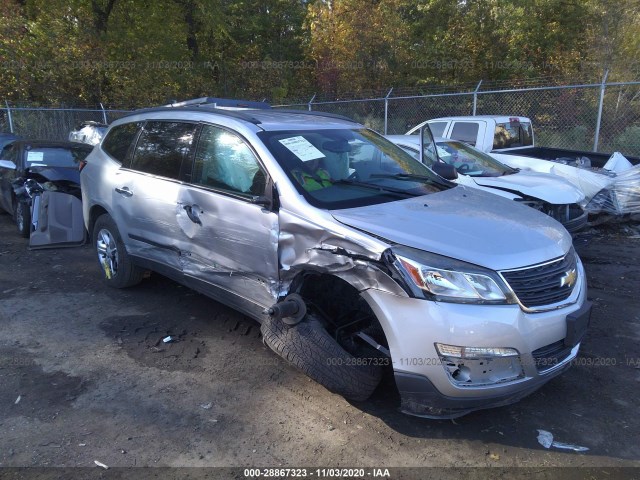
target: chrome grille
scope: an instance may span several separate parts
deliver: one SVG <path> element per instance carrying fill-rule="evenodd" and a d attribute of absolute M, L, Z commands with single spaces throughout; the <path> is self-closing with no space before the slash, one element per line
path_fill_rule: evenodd
<path fill-rule="evenodd" d="M 575 271 L 577 276 L 577 266 L 576 255 L 572 247 L 565 257 L 546 264 L 515 270 L 499 272 L 514 292 L 523 306 L 531 308 L 548 305 L 564 301 L 570 296 L 577 281 L 570 285 L 563 285 L 562 279 L 566 277 L 569 272 Z"/>

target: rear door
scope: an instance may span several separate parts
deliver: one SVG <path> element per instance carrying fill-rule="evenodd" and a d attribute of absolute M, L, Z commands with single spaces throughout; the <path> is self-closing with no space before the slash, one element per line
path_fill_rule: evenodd
<path fill-rule="evenodd" d="M 272 304 L 276 299 L 279 276 L 278 261 L 278 217 L 275 211 L 257 203 L 257 198 L 270 196 L 271 191 L 269 178 L 257 155 L 248 142 L 235 132 L 221 126 L 204 124 L 199 135 L 190 182 L 178 195 L 177 223 L 180 241 L 180 249 L 184 251 L 182 267 L 184 274 L 217 287 L 217 291 L 233 293 L 222 300 L 236 308 L 247 311 L 246 305 L 238 304 L 239 300 L 263 307 Z"/>
<path fill-rule="evenodd" d="M 115 175 L 112 206 L 117 225 L 130 254 L 151 260 L 178 270 L 182 269 L 176 218 L 180 208 L 179 199 L 184 185 L 181 179 L 191 167 L 192 155 L 192 148 L 198 127 L 196 123 L 177 121 L 148 121 L 142 129 L 132 156 Z"/>

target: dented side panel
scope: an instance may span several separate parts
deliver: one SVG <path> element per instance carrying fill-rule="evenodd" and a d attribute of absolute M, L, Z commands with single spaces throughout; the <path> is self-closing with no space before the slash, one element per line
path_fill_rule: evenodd
<path fill-rule="evenodd" d="M 316 211 L 315 215 L 303 217 L 285 209 L 280 211 L 279 254 L 281 266 L 281 286 L 280 297 L 288 293 L 295 278 L 302 273 L 313 272 L 331 274 L 346 281 L 359 291 L 374 289 L 406 297 L 406 293 L 386 271 L 382 260 L 382 256 L 388 245 L 361 233 L 330 221 L 328 212 Z"/>
<path fill-rule="evenodd" d="M 114 218 L 130 254 L 165 264 L 169 267 L 180 270 L 179 230 L 177 225 L 175 212 L 180 190 L 183 186 L 179 183 L 122 169 L 114 176 L 114 181 L 110 194 L 112 198 L 111 202 Z"/>
<path fill-rule="evenodd" d="M 180 192 L 174 211 L 181 253 L 180 264 L 183 273 L 220 287 L 264 307 L 274 303 L 278 292 L 278 218 L 277 214 L 247 201 L 186 184 Z"/>

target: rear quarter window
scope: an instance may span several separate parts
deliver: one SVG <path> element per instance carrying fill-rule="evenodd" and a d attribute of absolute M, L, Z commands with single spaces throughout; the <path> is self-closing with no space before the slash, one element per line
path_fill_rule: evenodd
<path fill-rule="evenodd" d="M 141 125 L 139 122 L 133 122 L 113 127 L 102 143 L 102 150 L 104 151 L 115 160 L 123 164 L 125 160 L 130 147 L 136 136 Z"/>
<path fill-rule="evenodd" d="M 197 124 L 184 122 L 154 121 L 146 123 L 138 139 L 130 168 L 142 172 L 173 179 L 180 179 L 183 166 L 187 167 L 191 159 L 191 150 L 196 132 Z"/>

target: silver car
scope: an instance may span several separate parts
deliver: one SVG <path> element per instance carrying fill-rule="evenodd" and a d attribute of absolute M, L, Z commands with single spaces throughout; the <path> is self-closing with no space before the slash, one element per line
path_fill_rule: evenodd
<path fill-rule="evenodd" d="M 432 418 L 454 418 L 474 410 L 514 403 L 569 367 L 576 356 L 590 317 L 585 273 L 566 230 L 552 218 L 512 201 L 443 180 L 383 137 L 344 117 L 312 112 L 264 109 L 225 110 L 205 99 L 199 103 L 137 111 L 112 123 L 102 143 L 90 155 L 81 173 L 85 225 L 94 243 L 102 277 L 108 285 L 121 288 L 138 284 L 147 270 L 157 271 L 240 311 L 258 321 L 267 346 L 333 392 L 360 402 L 372 394 L 384 373 L 393 374 L 405 413 Z M 433 142 L 428 128 L 423 131 L 425 152 Z"/>

